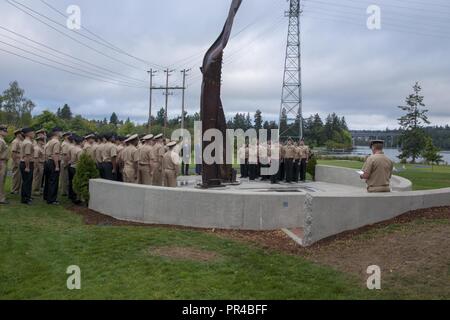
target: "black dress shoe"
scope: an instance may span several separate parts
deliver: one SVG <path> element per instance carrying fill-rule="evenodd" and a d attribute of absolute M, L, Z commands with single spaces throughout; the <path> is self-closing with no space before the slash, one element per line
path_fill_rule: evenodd
<path fill-rule="evenodd" d="M 32 202 L 30 201 L 21 201 L 22 204 L 27 205 L 32 205 Z"/>
<path fill-rule="evenodd" d="M 57 201 L 53 202 L 49 202 L 48 205 L 59 205 L 61 204 Z"/>
<path fill-rule="evenodd" d="M 1 203 L 0 201 L 0 205 L 7 205 L 10 203 L 7 201 L 2 201 Z"/>

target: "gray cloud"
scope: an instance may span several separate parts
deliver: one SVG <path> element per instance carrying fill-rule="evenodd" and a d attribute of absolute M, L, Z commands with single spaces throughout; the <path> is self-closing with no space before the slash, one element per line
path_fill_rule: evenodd
<path fill-rule="evenodd" d="M 324 116 L 333 111 L 347 118 L 352 129 L 396 127 L 400 111 L 395 107 L 403 103 L 415 81 L 421 81 L 433 124 L 448 124 L 450 120 L 450 61 L 448 57 L 450 45 L 443 20 L 427 18 L 420 20 L 422 28 L 413 23 L 408 27 L 403 17 L 410 15 L 413 21 L 416 13 L 413 9 L 402 12 L 389 9 L 390 1 L 382 1 L 382 9 L 386 11 L 386 24 L 378 31 L 369 31 L 365 26 L 366 10 L 333 11 L 333 6 L 314 4 L 314 0 L 307 0 L 302 21 L 302 54 L 304 106 L 305 115 L 319 113 Z M 229 1 L 198 0 L 194 1 L 171 0 L 159 1 L 130 0 L 61 1 L 45 0 L 63 11 L 69 4 L 77 4 L 82 8 L 82 24 L 128 52 L 159 65 L 175 65 L 177 69 L 171 78 L 171 85 L 181 85 L 180 68 L 192 68 L 187 99 L 188 110 L 195 113 L 199 108 L 200 80 L 199 69 L 203 53 L 220 32 L 228 9 Z M 223 99 L 226 111 L 230 115 L 236 112 L 253 112 L 259 108 L 268 120 L 276 119 L 279 111 L 286 39 L 287 19 L 281 18 L 287 8 L 286 0 L 245 0 L 236 20 L 235 34 L 241 30 L 230 42 L 225 54 L 223 85 Z M 71 105 L 73 111 L 87 117 L 103 118 L 115 111 L 122 118 L 129 117 L 137 121 L 146 121 L 148 109 L 148 89 L 128 88 L 77 77 L 25 61 L 0 52 L 0 88 L 6 88 L 10 81 L 17 80 L 27 93 L 37 104 L 36 113 L 46 109 L 54 110 L 65 103 Z M 90 62 L 143 81 L 139 86 L 146 86 L 148 79 L 146 71 L 150 66 L 94 44 L 98 50 L 137 66 L 139 71 L 95 53 L 46 27 L 2 1 L 0 5 L 0 25 L 14 30 L 36 40 Z M 63 23 L 63 18 L 36 0 L 19 0 L 23 3 Z M 178 91 L 170 100 L 170 115 L 180 114 L 181 99 Z M 154 110 L 163 107 L 164 97 L 157 91 L 154 97 Z M 158 85 L 164 82 L 161 70 L 154 79 Z M 428 26 L 442 21 L 443 28 L 439 30 Z M 440 16 L 449 19 L 450 8 Z M 354 2 L 342 0 L 346 5 L 355 6 Z M 0 43 L 0 49 L 14 50 Z M 10 42 L 0 36 L 0 40 Z"/>

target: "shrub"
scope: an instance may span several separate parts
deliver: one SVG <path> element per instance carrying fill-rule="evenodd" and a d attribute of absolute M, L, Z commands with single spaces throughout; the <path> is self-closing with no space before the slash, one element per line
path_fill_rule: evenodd
<path fill-rule="evenodd" d="M 315 175 L 317 163 L 317 158 L 314 156 L 312 156 L 308 162 L 307 167 L 307 173 L 309 173 L 312 177 L 312 178 L 315 182 Z"/>
<path fill-rule="evenodd" d="M 79 162 L 77 166 L 76 173 L 73 182 L 73 186 L 74 190 L 82 201 L 88 203 L 90 198 L 89 187 L 89 179 L 95 179 L 99 178 L 99 173 L 95 163 L 87 154 L 83 154 L 80 158 Z"/>

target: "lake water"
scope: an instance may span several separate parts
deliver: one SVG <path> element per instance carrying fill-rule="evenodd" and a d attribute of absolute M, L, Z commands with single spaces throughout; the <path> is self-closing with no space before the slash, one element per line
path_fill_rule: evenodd
<path fill-rule="evenodd" d="M 326 153 L 326 152 L 323 154 L 328 154 L 336 156 L 343 156 L 341 157 L 350 156 L 366 156 L 371 154 L 371 150 L 367 147 L 355 147 L 353 151 L 348 153 Z M 384 151 L 387 156 L 392 160 L 396 162 L 400 162 L 398 157 L 400 153 L 398 149 L 386 148 Z M 442 151 L 441 154 L 443 157 L 444 162 L 450 163 L 450 151 Z"/>

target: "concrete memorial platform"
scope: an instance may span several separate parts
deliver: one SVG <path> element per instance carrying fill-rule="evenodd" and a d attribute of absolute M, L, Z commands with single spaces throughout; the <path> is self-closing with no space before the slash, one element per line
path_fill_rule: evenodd
<path fill-rule="evenodd" d="M 450 205 L 450 189 L 413 192 L 411 182 L 400 177 L 393 177 L 392 182 L 393 193 L 379 194 L 368 194 L 363 183 L 355 170 L 328 166 L 317 166 L 316 182 L 272 185 L 268 182 L 243 180 L 240 185 L 232 185 L 212 190 L 197 189 L 201 177 L 182 177 L 178 178 L 179 188 L 174 189 L 121 183 L 102 180 L 91 180 L 90 185 L 91 199 L 89 207 L 93 210 L 120 220 L 159 225 L 172 225 L 189 227 L 244 230 L 277 230 L 282 229 L 301 245 L 308 246 L 322 239 L 347 231 L 391 219 L 412 210 Z"/>

